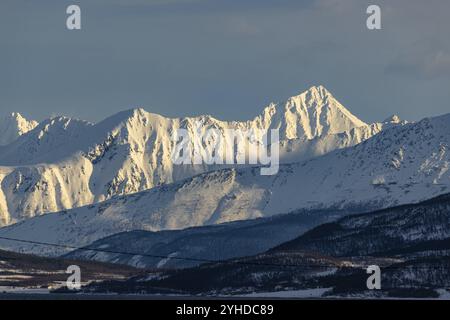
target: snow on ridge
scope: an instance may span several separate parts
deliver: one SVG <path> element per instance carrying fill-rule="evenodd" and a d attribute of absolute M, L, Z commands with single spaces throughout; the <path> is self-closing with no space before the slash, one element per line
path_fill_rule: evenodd
<path fill-rule="evenodd" d="M 249 121 L 221 121 L 209 116 L 178 118 L 168 118 L 148 112 L 141 108 L 123 111 L 95 124 L 65 117 L 57 117 L 45 121 L 7 146 L 0 148 L 0 216 L 3 220 L 0 225 L 12 223 L 44 213 L 54 212 L 104 201 L 118 195 L 127 195 L 194 176 L 200 173 L 224 168 L 216 165 L 173 165 L 171 157 L 173 148 L 172 133 L 179 128 L 187 129 L 193 139 L 199 139 L 193 127 L 198 120 L 203 124 L 205 129 L 214 128 L 221 130 L 228 128 L 238 128 L 246 130 L 254 128 L 259 130 L 280 129 L 281 148 L 280 153 L 282 163 L 300 161 L 313 158 L 335 150 L 355 145 L 380 132 L 387 124 L 367 125 L 351 114 L 322 86 L 316 86 L 282 103 L 268 105 L 260 115 Z"/>
<path fill-rule="evenodd" d="M 38 124 L 38 122 L 33 120 L 28 120 L 19 113 L 13 112 L 0 118 L 0 146 L 6 145 L 12 142 L 19 137 L 35 128 Z"/>

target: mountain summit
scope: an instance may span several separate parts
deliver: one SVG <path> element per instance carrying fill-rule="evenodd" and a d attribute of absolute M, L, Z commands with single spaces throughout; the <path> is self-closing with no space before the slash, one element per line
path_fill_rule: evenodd
<path fill-rule="evenodd" d="M 272 104 L 267 107 L 261 117 L 262 122 L 266 125 L 270 123 L 270 128 L 277 128 L 281 130 L 280 137 L 287 139 L 302 139 L 300 138 L 312 139 L 323 135 L 341 133 L 359 127 L 367 126 L 367 124 L 360 120 L 349 111 L 327 90 L 322 86 L 314 86 L 306 91 L 296 96 L 291 97 L 282 103 Z"/>
<path fill-rule="evenodd" d="M 11 113 L 5 116 L 0 117 L 0 145 L 5 145 L 10 143 L 16 139 L 20 136 L 35 128 L 39 124 L 35 121 L 26 119 L 19 113 Z"/>

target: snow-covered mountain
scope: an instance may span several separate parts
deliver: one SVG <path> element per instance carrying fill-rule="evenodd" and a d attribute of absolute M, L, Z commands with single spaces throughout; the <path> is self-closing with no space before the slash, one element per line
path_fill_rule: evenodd
<path fill-rule="evenodd" d="M 175 229 L 270 216 L 294 211 L 301 208 L 317 209 L 330 208 L 359 208 L 364 211 L 407 203 L 414 203 L 448 192 L 450 188 L 449 154 L 450 138 L 450 114 L 425 119 L 417 123 L 394 126 L 353 147 L 337 150 L 320 157 L 301 162 L 281 165 L 279 173 L 273 176 L 261 176 L 258 167 L 238 169 L 234 168 L 204 173 L 184 180 L 131 195 L 116 197 L 102 203 L 38 217 L 0 229 L 0 237 L 23 238 L 52 243 L 76 245 L 86 245 L 98 239 L 120 232 L 140 229 L 153 231 Z M 54 254 L 56 248 L 2 241 L 0 247 L 29 252 Z"/>
<path fill-rule="evenodd" d="M 8 144 L 12 142 L 20 136 L 35 128 L 39 124 L 33 120 L 28 120 L 24 118 L 21 114 L 17 113 L 10 113 L 10 114 L 0 117 L 0 146 Z"/>
<path fill-rule="evenodd" d="M 359 120 L 346 109 L 322 86 L 314 87 L 299 95 L 289 98 L 285 103 L 271 104 L 261 114 L 251 121 L 239 122 L 225 122 L 206 116 L 176 119 L 167 118 L 138 109 L 121 112 L 97 124 L 65 117 L 58 117 L 47 120 L 6 146 L 0 147 L 0 225 L 11 224 L 43 213 L 54 212 L 100 202 L 116 196 L 134 193 L 193 176 L 197 174 L 222 168 L 216 165 L 174 165 L 171 156 L 175 146 L 173 133 L 182 128 L 188 130 L 191 144 L 199 141 L 206 130 L 212 127 L 222 132 L 226 129 L 256 130 L 261 135 L 269 129 L 280 129 L 281 162 L 301 161 L 325 154 L 333 150 L 355 145 L 379 132 L 384 128 L 404 124 L 396 119 L 369 125 Z M 243 154 L 246 149 L 238 148 L 235 154 Z"/>

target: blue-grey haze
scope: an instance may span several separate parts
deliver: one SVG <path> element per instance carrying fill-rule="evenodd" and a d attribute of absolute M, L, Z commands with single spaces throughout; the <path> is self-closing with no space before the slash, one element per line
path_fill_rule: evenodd
<path fill-rule="evenodd" d="M 317 84 L 323 84 L 347 107 L 361 119 L 369 122 L 380 120 L 394 113 L 413 121 L 426 116 L 450 112 L 450 1 L 446 0 L 338 0 L 82 0 L 78 1 L 56 0 L 1 0 L 0 5 L 0 114 L 15 111 L 38 120 L 60 114 L 96 121 L 121 110 L 141 106 L 149 111 L 169 116 L 210 114 L 221 119 L 249 119 L 258 114 L 267 103 L 284 99 Z M 66 30 L 66 6 L 77 3 L 82 8 L 82 31 Z M 369 4 L 379 4 L 382 10 L 382 31 L 369 31 L 366 27 L 366 9 Z"/>

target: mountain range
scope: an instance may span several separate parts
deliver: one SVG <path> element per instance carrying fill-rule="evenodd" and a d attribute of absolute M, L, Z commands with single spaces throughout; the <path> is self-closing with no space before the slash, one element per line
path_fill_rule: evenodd
<path fill-rule="evenodd" d="M 139 109 L 128 110 L 112 116 L 96 124 L 68 117 L 56 117 L 41 122 L 27 121 L 16 113 L 6 124 L 0 123 L 0 132 L 8 131 L 4 139 L 8 144 L 0 147 L 0 225 L 8 225 L 42 214 L 70 209 L 101 202 L 119 195 L 127 195 L 190 178 L 201 173 L 224 168 L 220 165 L 174 165 L 171 156 L 176 145 L 172 135 L 180 128 L 188 130 L 191 144 L 195 144 L 210 127 L 222 131 L 226 129 L 254 130 L 262 134 L 271 129 L 280 129 L 280 161 L 284 163 L 304 161 L 343 148 L 355 145 L 371 137 L 384 129 L 406 124 L 395 116 L 383 122 L 368 125 L 353 115 L 343 106 L 322 85 L 310 89 L 281 103 L 270 103 L 261 114 L 250 121 L 221 121 L 207 115 L 189 118 L 168 118 Z M 235 156 L 246 153 L 245 148 L 237 148 Z"/>
<path fill-rule="evenodd" d="M 319 85 L 282 103 L 269 105 L 260 116 L 248 122 L 223 122 L 206 115 L 194 118 L 171 119 L 136 109 L 122 112 L 96 124 L 64 117 L 57 117 L 44 121 L 6 145 L 0 147 L 0 215 L 4 227 L 0 228 L 0 247 L 6 250 L 50 256 L 66 255 L 69 249 L 87 246 L 96 250 L 76 250 L 71 257 L 127 264 L 139 267 L 191 267 L 203 260 L 220 260 L 256 254 L 290 240 L 314 227 L 353 212 L 366 212 L 403 204 L 417 203 L 450 191 L 449 153 L 450 137 L 450 114 L 408 123 L 394 116 L 382 122 L 369 125 L 359 120 L 347 110 L 324 88 Z M 198 132 L 198 122 L 203 129 L 212 128 L 223 130 L 228 128 L 257 129 L 263 132 L 272 129 L 280 129 L 281 147 L 281 164 L 277 175 L 262 176 L 258 166 L 173 165 L 170 157 L 174 147 L 173 132 L 181 128 L 188 130 L 192 143 L 201 138 L 202 132 Z M 188 263 L 177 258 L 185 254 L 199 258 Z M 132 246 L 124 249 L 121 244 L 131 242 Z M 101 252 L 101 248 L 110 248 L 112 252 Z M 265 234 L 272 234 L 271 239 L 264 239 Z M 144 257 L 140 252 L 157 258 Z M 125 251 L 133 254 L 120 254 Z"/>
<path fill-rule="evenodd" d="M 337 150 L 309 160 L 281 165 L 279 173 L 273 176 L 261 176 L 257 167 L 236 169 L 232 168 L 213 171 L 130 195 L 119 196 L 100 203 L 37 217 L 0 229 L 0 237 L 32 239 L 36 241 L 84 246 L 102 238 L 121 232 L 136 230 L 156 231 L 206 225 L 271 216 L 301 209 L 314 210 L 322 209 L 357 210 L 366 211 L 425 200 L 447 192 L 450 186 L 448 167 L 450 159 L 448 150 L 450 142 L 450 114 L 412 123 L 390 127 L 355 146 Z M 6 249 L 50 255 L 61 254 L 61 249 L 29 244 L 2 241 L 1 246 Z"/>

